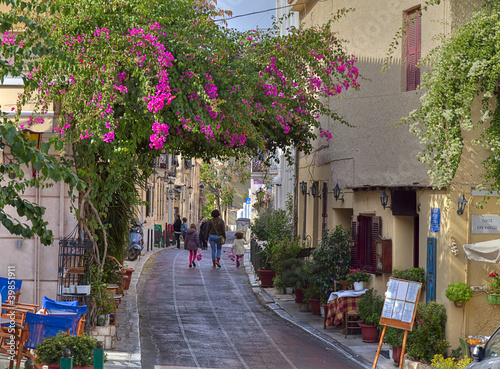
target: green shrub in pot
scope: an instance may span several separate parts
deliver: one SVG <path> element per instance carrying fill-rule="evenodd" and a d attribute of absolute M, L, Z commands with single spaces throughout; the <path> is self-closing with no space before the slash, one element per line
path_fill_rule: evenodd
<path fill-rule="evenodd" d="M 382 312 L 383 308 L 384 300 L 382 296 L 378 294 L 376 290 L 369 290 L 359 298 L 357 306 L 357 310 L 361 320 L 366 325 L 374 325 L 378 327 Z"/>
<path fill-rule="evenodd" d="M 452 301 L 459 305 L 468 301 L 473 297 L 473 293 L 470 286 L 462 282 L 458 282 L 450 284 L 445 292 L 447 298 Z"/>
<path fill-rule="evenodd" d="M 97 343 L 97 339 L 91 337 L 85 334 L 78 336 L 68 335 L 61 332 L 57 336 L 48 338 L 39 344 L 36 349 L 36 355 L 35 362 L 39 364 L 59 364 L 62 354 L 65 349 L 70 349 L 74 367 L 75 366 L 90 367 L 93 365 L 93 359 L 94 349 Z"/>

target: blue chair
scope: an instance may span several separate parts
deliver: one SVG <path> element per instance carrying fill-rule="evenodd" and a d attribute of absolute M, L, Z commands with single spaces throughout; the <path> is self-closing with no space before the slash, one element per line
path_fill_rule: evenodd
<path fill-rule="evenodd" d="M 48 298 L 44 296 L 42 303 L 42 306 L 45 310 L 46 315 L 54 316 L 71 318 L 73 322 L 70 332 L 71 335 L 80 335 L 83 330 L 83 322 L 85 321 L 84 317 L 87 311 L 87 305 L 77 306 L 78 302 L 76 301 L 65 302 L 61 301 L 55 301 Z"/>
<path fill-rule="evenodd" d="M 36 345 L 42 342 L 49 337 L 55 337 L 60 332 L 69 333 L 73 323 L 73 319 L 70 317 L 64 317 L 47 315 L 28 313 L 27 311 L 25 321 L 25 327 L 28 333 L 28 337 L 23 348 L 36 349 Z"/>
<path fill-rule="evenodd" d="M 2 300 L 2 304 L 6 303 L 9 296 L 9 284 L 10 286 L 14 285 L 10 289 L 12 291 L 10 295 L 15 295 L 17 300 L 20 293 L 21 286 L 22 284 L 22 280 L 18 280 L 6 278 L 4 277 L 0 277 L 0 291 Z"/>

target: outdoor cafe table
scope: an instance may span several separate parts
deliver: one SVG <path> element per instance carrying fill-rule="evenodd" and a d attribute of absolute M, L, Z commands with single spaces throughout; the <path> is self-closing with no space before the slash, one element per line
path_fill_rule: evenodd
<path fill-rule="evenodd" d="M 365 289 L 360 291 L 348 290 L 332 292 L 328 300 L 328 308 L 326 320 L 326 326 L 341 326 L 343 322 L 343 313 L 352 310 L 357 310 L 357 302 L 360 296 L 366 293 L 367 289 Z"/>

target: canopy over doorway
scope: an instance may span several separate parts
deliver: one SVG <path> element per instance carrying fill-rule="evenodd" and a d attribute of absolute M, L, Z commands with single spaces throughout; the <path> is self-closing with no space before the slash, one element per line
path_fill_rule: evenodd
<path fill-rule="evenodd" d="M 471 260 L 478 261 L 493 263 L 500 263 L 500 239 L 495 239 L 497 240 L 493 240 L 464 245 L 463 247 L 467 257 Z"/>

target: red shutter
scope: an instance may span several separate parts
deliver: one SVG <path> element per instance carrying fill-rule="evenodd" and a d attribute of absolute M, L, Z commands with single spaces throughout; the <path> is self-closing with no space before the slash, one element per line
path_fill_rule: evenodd
<path fill-rule="evenodd" d="M 322 189 L 323 194 L 322 201 L 323 199 L 323 203 L 322 222 L 322 232 L 326 230 L 327 223 L 328 205 L 328 187 L 326 182 L 324 182 L 323 185 L 323 191 Z"/>
<path fill-rule="evenodd" d="M 382 218 L 378 216 L 373 216 L 372 219 L 372 234 L 371 255 L 372 253 L 371 262 L 371 272 L 375 273 L 377 268 L 375 267 L 377 266 L 376 261 L 377 257 L 376 248 L 376 241 L 381 235 L 382 222 Z"/>
<path fill-rule="evenodd" d="M 420 8 L 409 13 L 408 14 L 407 44 L 407 91 L 411 91 L 416 89 L 420 82 L 420 70 L 416 67 L 421 55 L 421 19 Z"/>
<path fill-rule="evenodd" d="M 358 268 L 359 266 L 358 249 L 358 238 L 357 240 L 358 231 L 357 226 L 358 228 L 358 218 L 357 216 L 353 216 L 351 222 L 351 267 L 354 268 Z"/>

